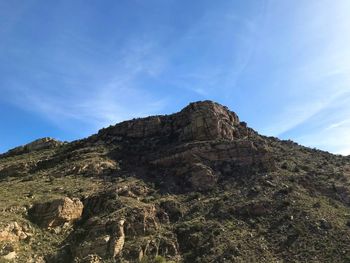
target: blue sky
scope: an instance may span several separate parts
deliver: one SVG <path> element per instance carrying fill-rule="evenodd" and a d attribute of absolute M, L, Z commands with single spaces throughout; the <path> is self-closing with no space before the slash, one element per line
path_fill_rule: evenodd
<path fill-rule="evenodd" d="M 59 1 L 29 0 L 0 0 L 0 152 L 40 137 L 50 136 L 63 140 L 73 140 L 87 136 L 108 125 L 135 117 L 176 112 L 192 101 L 210 99 L 226 105 L 260 133 L 294 140 L 302 144 L 336 153 L 350 154 L 350 1 L 346 0 L 233 0 L 146 0 L 63 0 Z"/>

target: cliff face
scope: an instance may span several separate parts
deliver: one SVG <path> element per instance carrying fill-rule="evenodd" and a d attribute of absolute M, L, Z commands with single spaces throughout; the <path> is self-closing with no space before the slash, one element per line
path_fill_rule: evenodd
<path fill-rule="evenodd" d="M 113 138 L 120 136 L 128 138 L 136 138 L 141 139 L 166 137 L 171 142 L 175 140 L 178 142 L 193 141 L 200 141 L 220 139 L 233 140 L 240 137 L 239 129 L 240 127 L 238 116 L 234 113 L 230 111 L 226 107 L 210 101 L 190 103 L 188 106 L 178 113 L 167 116 L 157 116 L 134 120 L 121 123 L 109 128 L 101 130 L 97 135 L 104 136 L 109 136 Z"/>
<path fill-rule="evenodd" d="M 213 188 L 221 175 L 237 172 L 248 171 L 254 169 L 267 170 L 273 168 L 273 161 L 266 142 L 252 130 L 246 127 L 245 123 L 240 123 L 237 115 L 226 108 L 214 102 L 206 101 L 191 104 L 178 113 L 167 116 L 158 116 L 124 122 L 100 131 L 97 135 L 89 139 L 93 143 L 118 145 L 117 149 L 111 152 L 111 158 L 122 162 L 124 167 L 128 167 L 129 171 L 139 166 L 137 174 L 156 183 L 163 183 L 162 190 L 174 192 L 179 192 L 195 190 L 207 190 Z"/>
<path fill-rule="evenodd" d="M 221 105 L 210 101 L 192 103 L 179 112 L 171 115 L 151 117 L 126 121 L 104 129 L 88 138 L 70 143 L 63 143 L 47 138 L 16 148 L 0 156 L 0 208 L 2 212 L 0 219 L 0 257 L 14 257 L 17 262 L 234 262 L 277 262 L 281 261 L 328 262 L 344 262 L 350 258 L 350 186 L 350 162 L 347 158 L 303 147 L 291 142 L 261 136 L 238 119 L 238 115 Z"/>

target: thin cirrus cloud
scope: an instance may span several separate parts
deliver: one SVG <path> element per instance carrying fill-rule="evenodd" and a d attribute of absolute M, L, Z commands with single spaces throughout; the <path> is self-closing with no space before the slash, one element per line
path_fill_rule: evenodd
<path fill-rule="evenodd" d="M 8 95 L 12 103 L 43 115 L 52 122 L 60 125 L 66 121 L 78 121 L 90 124 L 96 129 L 133 117 L 141 117 L 156 113 L 164 106 L 166 99 L 155 99 L 145 90 L 137 88 L 136 80 L 143 75 L 154 77 L 162 71 L 162 60 L 153 55 L 152 44 L 143 42 L 138 44 L 134 42 L 126 48 L 121 50 L 116 59 L 118 63 L 111 62 L 98 68 L 82 58 L 66 58 L 55 67 L 51 68 L 49 72 L 45 72 L 42 68 L 30 69 L 31 80 L 39 85 L 34 88 L 21 82 L 15 81 L 9 83 Z M 51 75 L 59 76 L 59 83 L 63 88 L 56 87 L 52 88 Z M 61 60 L 55 56 L 50 56 L 53 61 Z M 80 74 L 83 78 L 80 82 L 76 76 Z M 75 68 L 78 74 L 74 74 L 70 68 Z"/>
<path fill-rule="evenodd" d="M 271 37 L 263 40 L 259 45 L 258 58 L 266 60 L 265 64 L 271 71 L 263 81 L 263 91 L 268 102 L 275 106 L 267 109 L 279 109 L 269 115 L 270 121 L 266 123 L 258 123 L 265 134 L 273 135 L 285 138 L 291 138 L 306 145 L 342 154 L 349 153 L 350 149 L 350 141 L 347 132 L 350 128 L 347 124 L 350 117 L 348 104 L 341 101 L 350 99 L 350 54 L 346 45 L 350 40 L 350 35 L 345 33 L 350 31 L 350 20 L 347 15 L 350 10 L 350 2 L 346 1 L 325 1 L 310 1 L 306 3 L 295 2 L 298 8 L 293 10 L 291 4 L 281 4 L 275 1 L 271 1 L 269 17 L 270 23 L 281 21 L 278 26 L 267 23 L 264 33 Z M 272 34 L 270 32 L 279 27 L 284 29 L 286 33 Z M 339 122 L 343 125 L 332 125 Z M 284 15 L 284 20 L 279 16 Z M 286 12 L 289 7 L 290 12 Z"/>
<path fill-rule="evenodd" d="M 102 2 L 64 1 L 51 3 L 39 0 L 25 2 L 1 2 L 0 21 L 4 26 L 0 31 L 0 88 L 1 94 L 0 105 L 11 104 L 29 114 L 34 119 L 41 117 L 56 130 L 75 133 L 75 138 L 89 135 L 102 127 L 135 117 L 175 112 L 191 101 L 211 99 L 226 105 L 261 133 L 295 140 L 308 146 L 316 147 L 336 153 L 346 154 L 350 152 L 349 124 L 350 78 L 350 53 L 347 46 L 350 41 L 350 18 L 350 2 L 346 0 L 274 1 L 214 1 L 205 0 L 183 1 L 106 1 Z M 9 143 L 1 142 L 0 151 L 16 145 L 16 137 Z M 32 127 L 28 132 L 45 136 L 50 135 Z M 20 121 L 22 116 L 18 114 L 13 116 Z"/>
<path fill-rule="evenodd" d="M 328 149 L 335 153 L 346 155 L 350 155 L 350 138 L 349 134 L 350 126 L 350 109 L 348 105 L 350 105 L 350 91 L 348 94 L 344 94 L 341 98 L 338 98 L 337 102 L 332 104 L 314 116 L 313 116 L 308 125 L 304 125 L 301 132 L 298 132 L 297 139 L 300 143 L 322 149 Z M 295 133 L 298 129 L 290 132 Z"/>

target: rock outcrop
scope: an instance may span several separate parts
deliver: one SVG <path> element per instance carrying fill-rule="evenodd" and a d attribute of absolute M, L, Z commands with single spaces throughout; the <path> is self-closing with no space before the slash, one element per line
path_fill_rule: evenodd
<path fill-rule="evenodd" d="M 216 103 L 209 101 L 192 103 L 178 113 L 166 116 L 157 116 L 139 119 L 123 122 L 107 129 L 103 129 L 99 132 L 99 136 L 104 137 L 122 137 L 138 139 L 143 139 L 151 137 L 160 137 L 165 136 L 171 139 L 175 139 L 179 141 L 207 140 L 222 139 L 232 140 L 240 136 L 240 124 L 238 116 L 234 113 L 228 110 L 228 108 Z"/>
<path fill-rule="evenodd" d="M 112 238 L 110 246 L 111 254 L 114 258 L 120 254 L 123 248 L 125 241 L 124 225 L 125 221 L 124 219 L 123 219 L 118 222 L 118 228 L 115 235 Z"/>
<path fill-rule="evenodd" d="M 274 164 L 266 142 L 244 123 L 240 122 L 237 115 L 219 104 L 209 101 L 191 103 L 191 104 L 178 113 L 166 116 L 158 116 L 127 121 L 100 131 L 96 136 L 92 136 L 90 139 L 118 145 L 120 149 L 115 152 L 114 158 L 123 162 L 124 166 L 128 166 L 132 169 L 135 163 L 142 166 L 145 174 L 167 174 L 167 178 L 156 178 L 166 182 L 167 191 L 187 191 L 196 190 L 205 191 L 214 188 L 221 174 L 227 175 L 255 170 L 267 171 L 274 169 Z"/>
<path fill-rule="evenodd" d="M 187 263 L 232 262 L 346 262 L 350 257 L 350 164 L 347 158 L 304 147 L 290 141 L 284 141 L 260 135 L 239 120 L 238 116 L 222 105 L 207 100 L 190 104 L 179 112 L 169 115 L 136 119 L 111 126 L 87 138 L 63 144 L 48 137 L 14 149 L 0 156 L 0 261 L 5 260 L 16 262 L 85 263 L 120 262 L 182 262 Z"/>
<path fill-rule="evenodd" d="M 67 197 L 55 200 L 44 203 L 33 204 L 33 206 L 29 211 L 30 218 L 36 223 L 42 227 L 49 228 L 55 227 L 62 226 L 66 223 L 72 223 L 80 218 L 82 214 L 83 210 L 83 203 L 79 199 L 75 198 L 71 199 Z"/>
<path fill-rule="evenodd" d="M 91 218 L 85 226 L 87 231 L 87 235 L 83 241 L 78 244 L 74 244 L 72 248 L 72 253 L 77 261 L 85 259 L 92 256 L 92 255 L 96 255 L 101 258 L 116 258 L 121 252 L 123 248 L 125 241 L 124 224 L 125 220 L 123 219 L 117 221 L 110 221 L 103 223 L 99 221 L 95 218 Z"/>
<path fill-rule="evenodd" d="M 39 139 L 38 139 L 32 142 L 22 146 L 20 146 L 10 150 L 2 156 L 11 156 L 18 155 L 35 151 L 38 151 L 46 149 L 50 149 L 55 148 L 64 144 L 64 142 L 59 141 L 52 138 L 47 137 Z"/>
<path fill-rule="evenodd" d="M 24 227 L 20 226 L 17 222 L 12 222 L 4 226 L 0 227 L 0 242 L 17 242 L 23 240 L 25 240 L 27 237 L 33 235 L 28 231 L 28 227 Z"/>
<path fill-rule="evenodd" d="M 28 224 L 20 224 L 15 221 L 5 224 L 0 221 L 0 262 L 5 262 L 12 261 L 16 262 L 17 253 L 22 242 L 29 242 L 30 238 L 33 236 L 33 232 L 31 228 Z"/>
<path fill-rule="evenodd" d="M 71 174 L 75 174 L 86 176 L 96 176 L 107 175 L 113 172 L 118 170 L 118 166 L 115 161 L 111 160 L 95 159 L 87 159 L 82 162 L 78 163 L 71 168 L 67 173 Z"/>

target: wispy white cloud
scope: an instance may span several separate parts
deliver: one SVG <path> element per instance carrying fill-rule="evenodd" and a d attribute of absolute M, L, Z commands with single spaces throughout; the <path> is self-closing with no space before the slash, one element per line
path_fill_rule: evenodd
<path fill-rule="evenodd" d="M 278 117 L 278 120 L 273 123 L 271 123 L 261 131 L 265 134 L 277 136 L 281 136 L 285 133 L 310 119 L 311 117 L 320 112 L 331 102 L 327 100 L 328 101 L 318 101 L 310 102 L 307 104 L 300 104 L 296 102 L 294 105 L 291 103 L 287 105 L 283 110 L 282 108 Z"/>
<path fill-rule="evenodd" d="M 350 119 L 346 119 L 348 120 L 342 120 L 342 121 L 330 124 L 325 130 L 330 130 L 331 132 L 334 128 L 335 129 L 342 127 L 345 127 L 349 125 L 350 125 Z"/>
<path fill-rule="evenodd" d="M 96 41 L 83 33 L 69 28 L 60 31 L 43 46 L 35 59 L 36 63 L 29 70 L 31 77 L 32 85 L 26 85 L 28 80 L 12 79 L 10 85 L 6 88 L 10 96 L 5 98 L 20 107 L 36 112 L 60 126 L 75 120 L 86 123 L 93 127 L 99 127 L 130 118 L 160 113 L 167 103 L 168 98 L 163 95 L 159 97 L 159 90 L 155 92 L 145 82 L 149 79 L 157 79 L 160 75 L 163 79 L 162 85 L 169 84 L 179 90 L 190 90 L 200 97 L 211 98 L 219 93 L 224 94 L 232 89 L 240 75 L 247 65 L 253 49 L 258 22 L 253 14 L 247 16 L 236 13 L 232 4 L 232 8 L 224 9 L 217 5 L 217 10 L 208 9 L 176 38 L 164 46 L 160 45 L 162 37 L 157 38 L 155 34 L 150 37 L 142 33 L 136 37 L 132 34 L 116 44 L 113 40 L 103 45 L 96 45 Z M 30 56 L 18 47 L 13 51 L 15 56 L 20 57 Z M 58 83 L 51 83 L 54 78 Z M 222 53 L 223 48 L 228 50 Z M 178 65 L 179 60 L 182 64 Z M 196 54 L 197 50 L 201 52 Z"/>
<path fill-rule="evenodd" d="M 47 87 L 48 83 L 38 81 L 39 85 L 35 87 L 26 85 L 26 83 L 16 80 L 12 80 L 8 88 L 9 97 L 7 99 L 18 106 L 37 113 L 45 117 L 57 125 L 64 125 L 70 122 L 79 121 L 87 124 L 93 129 L 97 129 L 123 120 L 135 117 L 141 117 L 153 114 L 159 113 L 165 105 L 167 98 L 158 99 L 145 89 L 138 86 L 138 81 L 140 78 L 155 77 L 163 71 L 164 62 L 162 57 L 157 54 L 157 47 L 151 43 L 140 39 L 141 40 L 134 40 L 130 43 L 124 49 L 120 51 L 116 62 L 106 64 L 103 68 L 96 69 L 96 75 L 93 70 L 86 68 L 85 72 L 79 67 L 82 62 L 78 62 L 77 70 L 85 73 L 90 72 L 91 76 L 85 81 L 76 82 L 74 74 L 71 77 L 71 69 L 58 68 L 52 68 L 49 73 L 59 79 L 64 86 L 62 87 L 52 84 L 55 88 Z M 32 70 L 34 76 L 40 77 L 43 73 L 40 68 Z M 73 62 L 68 56 L 64 64 L 69 64 Z"/>
<path fill-rule="evenodd" d="M 176 48 L 171 52 L 170 57 L 175 57 L 180 53 L 187 52 L 188 57 L 184 58 L 190 64 L 192 60 L 196 60 L 195 65 L 189 69 L 186 66 L 178 72 L 176 79 L 171 80 L 175 85 L 194 92 L 201 97 L 208 98 L 217 97 L 218 93 L 225 97 L 232 95 L 239 79 L 249 63 L 250 59 L 253 54 L 259 33 L 259 28 L 264 18 L 266 7 L 266 1 L 262 1 L 260 5 L 256 5 L 257 11 L 250 14 L 240 14 L 236 9 L 236 4 L 227 4 L 226 9 L 220 9 L 220 15 L 218 16 L 218 10 L 209 10 L 194 24 L 189 29 L 180 39 L 175 42 Z M 196 50 L 202 49 L 199 58 Z"/>
<path fill-rule="evenodd" d="M 193 100 L 204 99 L 214 99 L 226 104 L 233 110 L 239 110 L 252 126 L 265 134 L 289 137 L 305 144 L 344 153 L 349 149 L 349 114 L 344 99 L 350 99 L 350 53 L 348 47 L 350 40 L 350 0 L 332 0 L 289 1 L 269 0 L 252 5 L 246 1 L 224 1 L 219 4 L 188 4 L 186 9 L 176 1 L 172 1 L 171 6 L 161 5 L 168 13 L 155 16 L 141 12 L 136 22 L 132 11 L 120 20 L 114 14 L 126 7 L 121 5 L 108 15 L 101 15 L 95 6 L 87 5 L 76 20 L 61 18 L 66 11 L 74 12 L 81 9 L 78 3 L 73 10 L 69 1 L 56 6 L 50 26 L 32 30 L 43 21 L 24 12 L 20 8 L 5 20 L 1 18 L 7 11 L 1 7 L 8 5 L 0 3 L 0 22 L 5 21 L 4 27 L 0 29 L 0 59 L 4 60 L 1 67 L 1 99 L 39 114 L 58 126 L 77 127 L 75 122 L 84 123 L 92 130 L 130 118 L 162 113 L 172 105 L 172 110 Z M 23 17 L 29 18 L 29 27 L 22 21 Z M 173 14 L 173 10 L 182 10 L 183 14 Z M 40 4 L 30 10 L 42 10 Z M 131 23 L 118 24 L 124 20 Z M 342 144 L 336 141 L 342 137 Z M 20 30 L 15 30 L 19 22 Z M 156 1 L 156 5 L 158 9 L 160 2 Z"/>
<path fill-rule="evenodd" d="M 305 132 L 301 133 L 296 137 L 298 141 L 306 145 L 328 150 L 329 151 L 340 154 L 350 154 L 350 107 L 349 109 L 350 101 L 350 92 L 342 94 L 344 95 L 338 98 L 336 102 L 331 104 L 330 106 L 318 114 L 310 121 L 309 128 Z"/>
<path fill-rule="evenodd" d="M 344 122 L 344 124 L 339 126 L 338 124 L 333 127 L 328 127 L 323 129 L 321 128 L 317 131 L 297 137 L 298 141 L 303 144 L 309 146 L 327 150 L 337 154 L 350 155 L 350 122 Z"/>
<path fill-rule="evenodd" d="M 343 153 L 349 151 L 350 147 L 349 135 L 350 127 L 348 123 L 350 114 L 344 115 L 340 120 L 333 112 L 347 112 L 345 103 L 342 108 L 336 107 L 342 100 L 350 97 L 349 91 L 350 83 L 350 54 L 346 45 L 350 40 L 350 35 L 346 33 L 350 31 L 350 20 L 346 14 L 350 11 L 350 2 L 344 1 L 331 2 L 327 0 L 321 1 L 311 1 L 301 5 L 303 9 L 292 9 L 285 19 L 291 23 L 285 30 L 290 35 L 283 35 L 284 39 L 276 39 L 282 44 L 289 40 L 293 45 L 284 50 L 296 55 L 281 63 L 279 69 L 274 74 L 274 78 L 285 80 L 277 83 L 282 86 L 283 93 L 278 97 L 278 88 L 269 88 L 266 92 L 282 102 L 277 104 L 279 109 L 269 118 L 273 121 L 266 123 L 263 129 L 264 133 L 278 136 L 291 137 L 304 144 Z M 283 3 L 275 1 L 276 6 L 283 6 Z M 319 116 L 328 116 L 327 120 Z"/>

